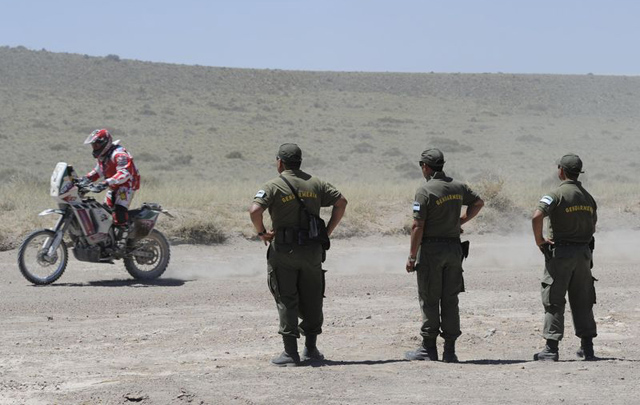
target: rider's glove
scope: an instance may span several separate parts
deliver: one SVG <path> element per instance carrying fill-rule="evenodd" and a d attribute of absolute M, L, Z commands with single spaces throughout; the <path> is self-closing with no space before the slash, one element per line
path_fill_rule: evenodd
<path fill-rule="evenodd" d="M 91 183 L 91 181 L 85 175 L 77 180 L 77 184 L 81 187 L 86 187 L 90 185 Z"/>
<path fill-rule="evenodd" d="M 108 183 L 106 182 L 103 182 L 96 184 L 94 187 L 96 191 L 97 192 L 101 192 L 107 188 L 108 187 Z"/>

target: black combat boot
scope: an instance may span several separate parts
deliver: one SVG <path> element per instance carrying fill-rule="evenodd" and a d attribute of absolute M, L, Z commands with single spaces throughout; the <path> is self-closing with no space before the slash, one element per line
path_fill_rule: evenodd
<path fill-rule="evenodd" d="M 455 340 L 445 340 L 444 347 L 443 356 L 442 361 L 446 363 L 458 363 L 459 361 L 456 354 L 455 353 Z"/>
<path fill-rule="evenodd" d="M 580 349 L 576 353 L 578 357 L 582 358 L 586 361 L 591 361 L 596 360 L 593 347 L 593 341 L 591 336 L 587 338 L 581 338 L 581 345 Z"/>
<path fill-rule="evenodd" d="M 297 338 L 294 336 L 283 336 L 284 350 L 279 356 L 272 359 L 271 363 L 277 366 L 285 367 L 296 366 L 300 363 L 300 357 L 298 353 L 297 346 Z"/>
<path fill-rule="evenodd" d="M 408 360 L 415 360 L 438 361 L 438 354 L 436 344 L 436 339 L 432 338 L 423 338 L 423 344 L 414 351 L 407 351 L 405 354 L 405 358 Z"/>
<path fill-rule="evenodd" d="M 311 360 L 315 361 L 319 361 L 324 360 L 324 356 L 318 349 L 316 343 L 317 339 L 317 335 L 306 335 L 305 346 L 302 353 L 302 360 L 305 361 Z"/>
<path fill-rule="evenodd" d="M 541 352 L 534 354 L 534 361 L 559 361 L 558 344 L 558 340 L 547 339 L 545 348 Z"/>

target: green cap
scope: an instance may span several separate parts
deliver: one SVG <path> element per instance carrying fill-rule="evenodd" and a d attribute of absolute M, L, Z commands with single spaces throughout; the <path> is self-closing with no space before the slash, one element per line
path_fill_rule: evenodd
<path fill-rule="evenodd" d="M 422 152 L 421 156 L 420 163 L 424 163 L 430 166 L 438 167 L 443 166 L 445 162 L 443 153 L 439 149 L 434 148 L 428 149 Z"/>
<path fill-rule="evenodd" d="M 277 158 L 285 162 L 302 162 L 302 152 L 300 148 L 299 148 L 297 144 L 289 143 L 285 143 L 280 146 L 278 151 Z"/>
<path fill-rule="evenodd" d="M 558 166 L 563 168 L 567 172 L 574 174 L 584 173 L 582 169 L 583 164 L 579 156 L 574 154 L 567 154 L 561 157 L 557 162 Z"/>

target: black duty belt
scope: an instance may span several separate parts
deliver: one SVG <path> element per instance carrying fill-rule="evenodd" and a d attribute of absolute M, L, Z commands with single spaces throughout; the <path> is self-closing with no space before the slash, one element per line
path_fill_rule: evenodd
<path fill-rule="evenodd" d="M 589 245 L 589 242 L 579 242 L 559 241 L 554 241 L 554 246 L 559 247 L 578 246 L 585 246 L 585 247 Z"/>
<path fill-rule="evenodd" d="M 422 239 L 422 243 L 446 243 L 448 244 L 461 243 L 461 242 L 460 238 L 443 238 L 431 237 L 427 237 Z"/>

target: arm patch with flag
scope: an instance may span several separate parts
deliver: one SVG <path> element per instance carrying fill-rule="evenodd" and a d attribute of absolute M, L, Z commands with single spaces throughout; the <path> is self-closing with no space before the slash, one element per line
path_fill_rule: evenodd
<path fill-rule="evenodd" d="M 543 196 L 540 201 L 540 202 L 545 204 L 547 205 L 551 205 L 552 201 L 553 203 L 553 199 L 552 197 L 547 195 L 548 196 Z"/>

